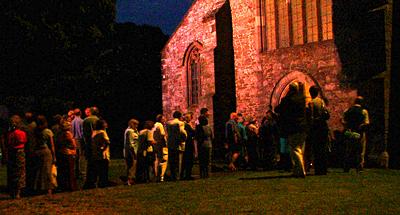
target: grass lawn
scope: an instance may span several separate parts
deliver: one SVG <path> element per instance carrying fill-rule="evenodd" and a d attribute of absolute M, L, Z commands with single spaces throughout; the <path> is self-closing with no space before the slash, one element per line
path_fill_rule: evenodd
<path fill-rule="evenodd" d="M 337 169 L 331 169 L 327 176 L 309 176 L 304 179 L 290 178 L 288 173 L 282 173 L 278 171 L 256 172 L 215 173 L 208 180 L 202 180 L 141 184 L 128 187 L 121 184 L 111 188 L 87 190 L 68 193 L 57 193 L 51 198 L 45 196 L 25 197 L 19 200 L 11 200 L 3 190 L 0 194 L 0 214 L 24 214 L 28 213 L 39 214 L 81 213 L 88 214 L 187 214 L 236 214 L 240 213 L 253 214 L 400 214 L 400 170 L 366 169 L 361 175 L 352 170 L 348 175 Z M 118 177 L 124 173 L 124 165 L 122 160 L 113 160 L 110 174 L 113 181 L 118 181 Z M 0 185 L 5 186 L 5 168 L 0 166 Z"/>

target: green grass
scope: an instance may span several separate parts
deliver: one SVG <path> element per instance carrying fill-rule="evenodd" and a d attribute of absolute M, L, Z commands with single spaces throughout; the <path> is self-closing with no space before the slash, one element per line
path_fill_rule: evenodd
<path fill-rule="evenodd" d="M 332 169 L 327 176 L 311 176 L 301 179 L 285 177 L 289 174 L 276 171 L 260 172 L 214 173 L 211 178 L 204 180 L 141 184 L 128 187 L 123 185 L 109 188 L 80 191 L 71 193 L 58 193 L 51 198 L 44 196 L 26 197 L 20 200 L 6 199 L 6 194 L 2 193 L 3 198 L 0 202 L 0 214 L 41 213 L 49 214 L 70 213 L 103 214 L 208 214 L 236 214 L 240 213 L 261 214 L 400 214 L 400 171 L 396 170 L 366 169 L 361 175 L 353 171 L 348 174 L 343 173 L 338 169 Z M 113 160 L 111 170 L 111 179 L 117 181 L 119 176 L 124 173 L 124 166 L 122 160 Z M 5 167 L 0 168 L 1 185 L 5 184 Z"/>

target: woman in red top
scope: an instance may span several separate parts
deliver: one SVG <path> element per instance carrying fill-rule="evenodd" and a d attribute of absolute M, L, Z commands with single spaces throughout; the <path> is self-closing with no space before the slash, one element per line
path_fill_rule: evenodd
<path fill-rule="evenodd" d="M 25 132 L 21 130 L 22 123 L 22 119 L 17 115 L 13 115 L 10 119 L 10 132 L 8 135 L 7 152 L 8 150 L 7 157 L 7 169 L 8 183 L 10 194 L 12 198 L 20 198 L 21 189 L 25 188 L 26 182 L 25 177 L 26 179 L 25 164 L 25 155 L 24 148 L 27 141 L 27 136 Z"/>

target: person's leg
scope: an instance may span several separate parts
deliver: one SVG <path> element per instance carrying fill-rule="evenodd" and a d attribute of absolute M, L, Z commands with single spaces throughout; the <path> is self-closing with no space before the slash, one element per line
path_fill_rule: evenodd
<path fill-rule="evenodd" d="M 98 161 L 94 161 L 90 159 L 88 160 L 87 161 L 87 166 L 86 170 L 87 170 L 85 183 L 83 188 L 86 189 L 91 189 L 96 187 L 97 175 L 97 170 L 96 162 Z"/>
<path fill-rule="evenodd" d="M 294 133 L 296 134 L 289 135 L 288 138 L 288 142 L 291 148 L 291 156 L 294 167 L 293 174 L 298 177 L 304 177 L 306 174 L 304 164 L 303 155 L 303 151 L 305 140 L 305 135 L 302 133 Z"/>
<path fill-rule="evenodd" d="M 177 150 L 175 150 L 171 148 L 168 149 L 168 154 L 169 158 L 168 159 L 170 172 L 171 176 L 171 180 L 176 180 L 177 178 L 176 172 L 177 164 L 177 160 L 179 159 L 177 154 Z"/>
<path fill-rule="evenodd" d="M 183 161 L 184 151 L 178 151 L 178 160 L 179 158 L 178 163 L 178 171 L 180 179 L 183 179 L 181 178 L 183 171 L 182 173 L 183 167 Z"/>
<path fill-rule="evenodd" d="M 103 159 L 97 162 L 99 162 L 99 187 L 107 187 L 109 185 L 108 178 L 109 161 L 107 159 Z"/>
<path fill-rule="evenodd" d="M 366 144 L 366 135 L 364 131 L 361 135 L 360 144 L 359 155 L 360 157 L 358 165 L 358 171 L 362 171 L 364 167 L 365 163 Z"/>

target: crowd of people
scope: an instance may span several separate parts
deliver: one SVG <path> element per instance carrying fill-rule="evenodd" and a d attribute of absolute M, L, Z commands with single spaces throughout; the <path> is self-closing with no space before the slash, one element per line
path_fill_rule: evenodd
<path fill-rule="evenodd" d="M 7 133 L 4 124 L 1 131 L 3 159 L 7 164 L 7 184 L 12 198 L 20 198 L 22 189 L 28 194 L 45 193 L 51 195 L 56 188 L 60 191 L 73 191 L 79 189 L 77 178 L 84 179 L 83 189 L 110 186 L 108 175 L 110 156 L 110 139 L 107 134 L 108 123 L 99 116 L 98 107 L 85 108 L 85 116 L 84 120 L 80 109 L 74 109 L 63 115 L 55 115 L 50 129 L 46 117 L 42 115 L 35 117 L 28 111 L 24 116 L 14 115 L 10 117 Z M 327 121 L 330 116 L 323 99 L 319 97 L 319 87 L 312 86 L 309 90 L 312 99 L 307 101 L 303 84 L 298 82 L 290 84 L 287 94 L 275 109 L 269 108 L 259 125 L 257 118 L 247 117 L 233 111 L 225 125 L 225 143 L 227 166 L 231 172 L 241 168 L 255 170 L 261 167 L 265 170 L 279 168 L 293 172 L 293 176 L 303 178 L 309 173 L 312 165 L 316 175 L 327 175 L 328 146 L 330 134 Z M 196 158 L 199 163 L 200 178 L 209 178 L 214 137 L 213 130 L 209 124 L 209 110 L 202 107 L 198 118 L 194 119 L 194 114 L 175 111 L 171 120 L 167 121 L 166 115 L 158 114 L 155 121 L 145 121 L 139 131 L 139 121 L 133 118 L 128 121 L 124 136 L 123 155 L 126 165 L 126 175 L 120 178 L 128 185 L 139 183 L 184 180 L 193 180 L 192 171 Z M 358 172 L 363 169 L 366 143 L 365 130 L 369 123 L 368 113 L 361 105 L 363 97 L 357 97 L 354 105 L 344 112 L 343 118 L 346 153 L 344 161 L 344 169 L 347 173 L 356 159 Z"/>
<path fill-rule="evenodd" d="M 313 167 L 314 175 L 326 175 L 328 166 L 328 152 L 332 138 L 327 122 L 330 118 L 330 114 L 326 107 L 325 102 L 319 95 L 320 89 L 314 85 L 309 88 L 310 100 L 306 96 L 303 82 L 293 82 L 289 87 L 287 94 L 273 110 L 271 105 L 262 120 L 260 126 L 255 118 L 246 118 L 240 113 L 231 113 L 230 119 L 226 124 L 225 136 L 226 142 L 225 147 L 228 151 L 229 169 L 233 171 L 240 168 L 255 170 L 259 167 L 266 169 L 278 168 L 292 173 L 294 177 L 304 178 Z M 343 113 L 342 122 L 344 126 L 343 139 L 344 150 L 343 167 L 345 172 L 355 165 L 358 172 L 362 171 L 365 164 L 364 160 L 366 148 L 366 133 L 369 123 L 368 111 L 362 107 L 363 98 L 358 96 L 352 106 Z"/>

